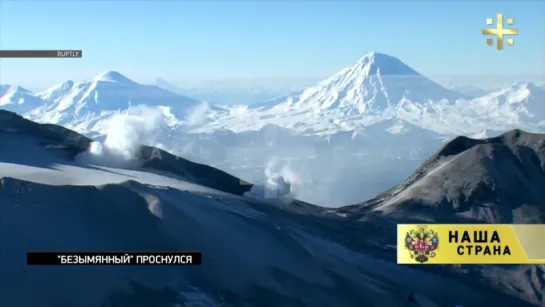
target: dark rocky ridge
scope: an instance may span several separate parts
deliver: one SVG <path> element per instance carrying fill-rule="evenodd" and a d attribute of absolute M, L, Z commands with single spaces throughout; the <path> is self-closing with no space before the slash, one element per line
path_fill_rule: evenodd
<path fill-rule="evenodd" d="M 348 215 L 355 219 L 360 218 L 366 214 L 380 214 L 405 220 L 417 218 L 440 222 L 538 223 L 545 221 L 545 134 L 535 134 L 517 130 L 513 130 L 497 137 L 480 140 L 463 137 L 458 137 L 448 143 L 423 163 L 404 183 L 369 200 L 360 204 L 339 208 L 338 212 Z"/>
<path fill-rule="evenodd" d="M 479 140 L 460 136 L 446 144 L 427 160 L 402 184 L 378 195 L 374 198 L 362 203 L 339 208 L 336 212 L 345 216 L 347 220 L 357 220 L 367 228 L 373 228 L 384 233 L 380 245 L 395 245 L 396 238 L 387 235 L 395 232 L 396 224 L 427 221 L 433 223 L 543 223 L 545 219 L 545 134 L 528 133 L 520 130 L 513 130 L 497 137 Z M 443 267 L 455 274 L 466 276 L 472 280 L 477 280 L 501 291 L 523 299 L 537 306 L 545 306 L 544 265 L 538 265 L 451 265 Z"/>
<path fill-rule="evenodd" d="M 241 196 L 252 188 L 252 184 L 244 181 L 223 171 L 217 169 L 210 166 L 193 162 L 174 155 L 158 148 L 147 146 L 141 146 L 140 159 L 144 162 L 143 167 L 145 167 L 182 176 L 197 184 L 201 185 L 221 191 Z"/>
<path fill-rule="evenodd" d="M 173 175 L 182 177 L 187 180 L 197 184 L 224 192 L 241 196 L 247 191 L 251 190 L 252 184 L 243 181 L 238 178 L 218 169 L 205 165 L 196 163 L 180 157 L 178 157 L 158 148 L 147 146 L 142 146 L 138 156 L 142 160 L 143 166 L 151 170 L 169 173 Z M 44 147 L 57 151 L 68 159 L 73 159 L 79 154 L 88 150 L 93 140 L 61 126 L 49 124 L 40 124 L 26 119 L 15 113 L 3 110 L 0 110 L 0 133 L 15 133 L 40 138 L 40 142 Z"/>
<path fill-rule="evenodd" d="M 90 139 L 82 135 L 61 126 L 49 124 L 39 124 L 26 119 L 19 115 L 10 111 L 0 110 L 0 133 L 14 133 L 34 137 L 39 136 L 42 144 L 46 147 L 58 149 L 68 154 L 73 158 L 78 154 L 87 150 L 93 141 Z"/>

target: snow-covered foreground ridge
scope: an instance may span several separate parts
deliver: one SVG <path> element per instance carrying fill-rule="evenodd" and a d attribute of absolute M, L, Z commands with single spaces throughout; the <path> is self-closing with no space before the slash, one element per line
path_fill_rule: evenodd
<path fill-rule="evenodd" d="M 0 249 L 0 301 L 3 306 L 189 306 L 196 301 L 209 306 L 480 306 L 486 303 L 496 306 L 527 306 L 524 302 L 494 291 L 474 281 L 462 279 L 437 268 L 423 270 L 395 265 L 395 251 L 382 244 L 376 245 L 387 225 L 352 223 L 324 215 L 321 208 L 300 204 L 294 208 L 307 208 L 298 212 L 238 196 L 230 177 L 225 173 L 181 159 L 156 159 L 164 164 L 152 164 L 141 156 L 123 167 L 91 165 L 89 153 L 90 140 L 58 126 L 36 124 L 9 112 L 0 111 Z M 203 252 L 203 265 L 198 267 L 157 267 L 99 266 L 35 267 L 26 265 L 25 252 L 38 251 L 198 250 Z"/>
<path fill-rule="evenodd" d="M 105 72 L 83 82 L 67 81 L 40 93 L 32 93 L 18 86 L 0 86 L 0 107 L 23 114 L 36 121 L 63 125 L 84 133 L 103 133 L 109 119 L 116 114 L 144 105 L 158 113 L 165 125 L 171 128 L 184 127 L 184 131 L 208 133 L 220 130 L 227 130 L 235 132 L 256 131 L 270 124 L 293 130 L 296 134 L 315 135 L 331 135 L 339 132 L 361 130 L 385 121 L 395 121 L 397 126 L 414 126 L 445 135 L 487 136 L 492 133 L 517 128 L 533 132 L 545 131 L 545 89 L 532 83 L 521 82 L 476 98 L 465 96 L 445 88 L 419 73 L 393 56 L 372 52 L 323 81 L 284 97 L 275 98 L 257 105 L 239 105 L 224 107 L 209 105 L 159 87 L 137 83 L 114 71 Z M 392 128 L 387 131 L 393 134 L 403 130 Z"/>

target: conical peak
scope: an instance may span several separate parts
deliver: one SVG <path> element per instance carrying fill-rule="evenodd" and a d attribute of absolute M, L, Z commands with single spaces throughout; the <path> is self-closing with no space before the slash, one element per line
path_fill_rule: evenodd
<path fill-rule="evenodd" d="M 96 81 L 114 82 L 121 83 L 130 83 L 134 82 L 132 81 L 120 73 L 116 71 L 108 71 L 101 73 L 100 73 L 91 80 Z"/>
<path fill-rule="evenodd" d="M 372 51 L 359 59 L 354 66 L 360 69 L 366 68 L 365 70 L 370 74 L 374 74 L 379 73 L 384 76 L 387 75 L 395 76 L 396 75 L 421 75 L 397 58 L 383 53 L 379 53 L 375 51 Z"/>
<path fill-rule="evenodd" d="M 17 93 L 30 93 L 30 91 L 20 86 L 14 85 L 5 85 L 5 90 L 6 92 Z"/>
<path fill-rule="evenodd" d="M 14 86 L 7 84 L 0 84 L 0 97 L 4 95 L 8 92 L 12 91 Z"/>
<path fill-rule="evenodd" d="M 157 78 L 152 84 L 159 87 L 170 88 L 174 88 L 175 86 L 173 84 L 166 80 L 162 78 Z"/>
<path fill-rule="evenodd" d="M 386 54 L 374 51 L 372 51 L 364 55 L 360 58 L 360 61 L 368 60 L 378 58 L 385 58 L 398 59 L 394 57 Z"/>
<path fill-rule="evenodd" d="M 514 88 L 525 88 L 531 90 L 537 90 L 542 89 L 534 83 L 532 82 L 516 82 L 509 87 Z"/>
<path fill-rule="evenodd" d="M 163 83 L 168 84 L 166 83 L 170 84 L 170 82 L 164 79 L 159 77 L 160 78 L 158 78 L 153 82 L 156 83 Z"/>
<path fill-rule="evenodd" d="M 64 82 L 63 83 L 56 86 L 56 88 L 60 89 L 61 90 L 67 90 L 73 87 L 75 83 L 74 82 L 73 80 L 69 80 Z"/>

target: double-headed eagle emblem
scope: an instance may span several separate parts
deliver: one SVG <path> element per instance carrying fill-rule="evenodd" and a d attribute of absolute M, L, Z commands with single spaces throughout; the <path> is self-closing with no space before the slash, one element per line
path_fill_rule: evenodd
<path fill-rule="evenodd" d="M 405 240 L 405 247 L 410 251 L 411 259 L 415 259 L 419 263 L 425 263 L 431 258 L 435 257 L 439 242 L 437 233 L 432 230 L 428 230 L 426 226 L 419 226 L 418 229 L 407 232 Z"/>

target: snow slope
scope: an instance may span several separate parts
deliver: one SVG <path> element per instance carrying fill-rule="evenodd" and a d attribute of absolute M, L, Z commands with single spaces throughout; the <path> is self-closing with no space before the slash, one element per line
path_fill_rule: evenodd
<path fill-rule="evenodd" d="M 0 109 L 3 109 L 23 114 L 32 110 L 36 108 L 40 107 L 45 103 L 38 97 L 36 97 L 28 90 L 18 86 L 4 85 L 0 85 Z"/>
<path fill-rule="evenodd" d="M 395 251 L 373 245 L 373 237 L 381 234 L 332 217 L 293 213 L 270 204 L 197 185 L 183 176 L 175 176 L 136 166 L 130 168 L 84 164 L 90 154 L 97 154 L 86 138 L 55 126 L 40 126 L 0 110 L 0 249 L 0 303 L 9 307 L 38 306 L 147 306 L 226 306 L 257 306 L 262 307 L 293 306 L 481 306 L 486 303 L 496 306 L 531 306 L 520 300 L 493 290 L 477 282 L 442 273 L 441 267 L 413 268 L 394 264 Z M 198 250 L 203 252 L 203 265 L 198 267 L 163 266 L 159 267 L 99 266 L 38 267 L 26 265 L 25 253 L 30 250 L 52 251 L 67 250 Z"/>

